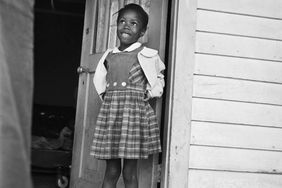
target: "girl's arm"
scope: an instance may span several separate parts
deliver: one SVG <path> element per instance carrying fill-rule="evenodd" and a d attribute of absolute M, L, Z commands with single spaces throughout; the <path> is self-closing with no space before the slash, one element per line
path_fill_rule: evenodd
<path fill-rule="evenodd" d="M 112 49 L 108 49 L 103 55 L 99 61 L 97 66 L 96 69 L 93 79 L 93 81 L 96 91 L 99 96 L 101 100 L 103 100 L 102 96 L 106 89 L 106 78 L 107 70 L 104 63 L 107 56 Z"/>
<path fill-rule="evenodd" d="M 147 89 L 147 96 L 146 98 L 161 97 L 163 93 L 163 89 L 165 85 L 164 76 L 163 71 L 164 73 L 165 67 L 165 66 L 163 62 L 161 60 L 158 54 L 155 61 L 155 69 L 157 73 L 157 77 L 154 86 L 148 86 Z"/>

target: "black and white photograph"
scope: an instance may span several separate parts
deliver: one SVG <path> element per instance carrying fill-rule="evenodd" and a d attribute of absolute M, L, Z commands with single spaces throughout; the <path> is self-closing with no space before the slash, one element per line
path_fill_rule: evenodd
<path fill-rule="evenodd" d="M 0 188 L 282 188 L 282 0 L 20 0 L 0 0 Z"/>

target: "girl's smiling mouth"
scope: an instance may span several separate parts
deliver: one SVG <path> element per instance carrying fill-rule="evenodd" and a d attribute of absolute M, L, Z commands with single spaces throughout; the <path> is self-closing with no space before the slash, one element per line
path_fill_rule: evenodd
<path fill-rule="evenodd" d="M 122 35 L 121 36 L 125 38 L 130 37 L 130 34 L 125 32 L 124 32 L 120 34 Z"/>

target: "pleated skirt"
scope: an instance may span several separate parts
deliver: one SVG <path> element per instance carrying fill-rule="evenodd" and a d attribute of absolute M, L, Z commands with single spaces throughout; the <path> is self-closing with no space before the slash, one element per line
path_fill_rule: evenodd
<path fill-rule="evenodd" d="M 148 102 L 144 100 L 144 91 L 131 89 L 127 89 L 125 90 L 117 90 L 109 91 L 105 94 L 103 102 L 98 116 L 94 134 L 93 142 L 91 148 L 91 153 L 95 158 L 104 159 L 124 158 L 127 159 L 146 159 L 151 154 L 156 153 L 161 151 L 159 132 L 159 128 L 157 123 L 157 119 L 154 111 Z"/>

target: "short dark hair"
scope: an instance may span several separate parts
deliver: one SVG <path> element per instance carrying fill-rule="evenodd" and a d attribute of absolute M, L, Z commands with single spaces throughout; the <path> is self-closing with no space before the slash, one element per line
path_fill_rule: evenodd
<path fill-rule="evenodd" d="M 148 15 L 141 6 L 137 4 L 131 3 L 126 5 L 118 11 L 118 13 L 117 22 L 118 22 L 121 16 L 124 12 L 128 10 L 132 10 L 136 12 L 140 18 L 142 23 L 142 29 L 146 30 L 148 22 L 149 17 L 148 16 Z"/>

